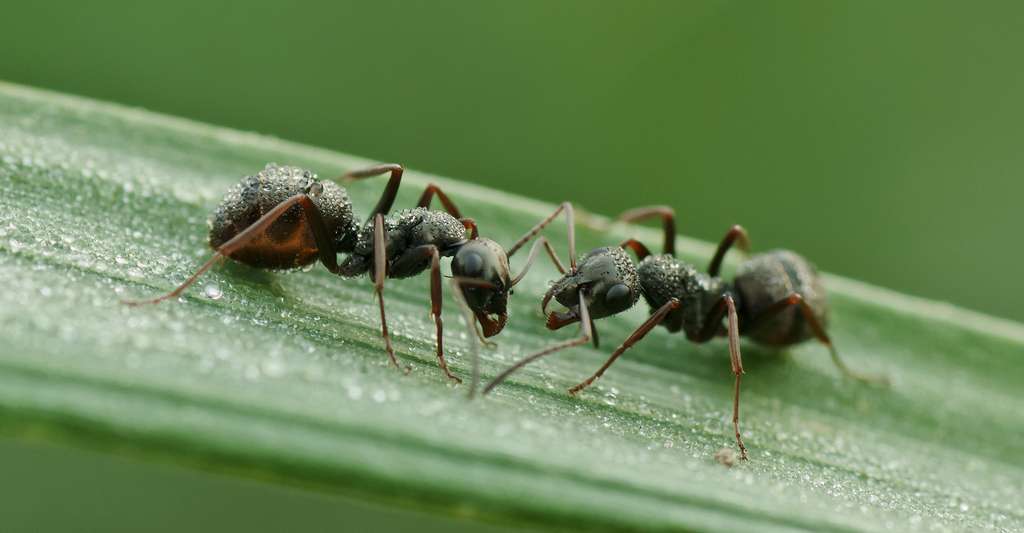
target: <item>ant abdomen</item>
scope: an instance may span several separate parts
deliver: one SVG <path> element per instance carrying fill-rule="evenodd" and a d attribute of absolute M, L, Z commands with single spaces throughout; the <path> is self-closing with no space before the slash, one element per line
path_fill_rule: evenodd
<path fill-rule="evenodd" d="M 229 190 L 210 218 L 209 245 L 217 249 L 254 223 L 281 203 L 298 194 L 307 194 L 318 209 L 327 231 L 336 243 L 341 244 L 356 227 L 352 206 L 345 189 L 331 182 L 322 182 L 309 170 L 291 166 L 282 166 L 271 163 L 254 176 L 247 176 Z M 290 269 L 310 265 L 319 259 L 319 251 L 312 231 L 300 205 L 294 205 L 272 223 L 267 230 L 228 255 L 232 259 L 254 267 L 272 269 Z"/>
<path fill-rule="evenodd" d="M 800 296 L 812 311 L 822 328 L 826 328 L 828 312 L 825 289 L 817 269 L 802 256 L 787 250 L 775 250 L 753 256 L 739 266 L 733 284 L 739 297 L 741 318 L 740 325 L 743 334 L 762 344 L 772 346 L 785 346 L 798 343 L 814 336 L 814 332 L 797 305 L 790 305 L 774 313 L 764 313 L 795 294 Z M 745 329 L 743 324 L 754 324 L 753 329 Z M 766 316 L 760 320 L 752 320 L 759 316 Z"/>

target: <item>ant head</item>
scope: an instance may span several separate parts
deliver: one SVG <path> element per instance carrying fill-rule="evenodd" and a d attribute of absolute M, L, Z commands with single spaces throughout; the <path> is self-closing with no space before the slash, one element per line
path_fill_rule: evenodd
<path fill-rule="evenodd" d="M 635 304 L 640 296 L 640 289 L 635 265 L 623 249 L 619 247 L 607 247 L 593 250 L 581 259 L 576 269 L 566 274 L 553 284 L 544 298 L 542 308 L 547 315 L 546 306 L 552 298 L 567 308 L 567 312 L 553 312 L 549 315 L 547 324 L 550 329 L 556 329 L 578 321 L 580 316 L 579 303 L 579 293 L 583 291 L 591 319 L 597 319 L 613 315 L 629 309 Z"/>
<path fill-rule="evenodd" d="M 468 283 L 462 286 L 463 296 L 479 322 L 485 337 L 491 337 L 502 331 L 508 319 L 507 308 L 508 296 L 512 294 L 508 258 L 503 248 L 495 242 L 485 238 L 478 238 L 467 241 L 461 245 L 452 260 L 451 269 L 454 276 L 468 280 L 473 280 L 482 282 L 478 287 Z"/>

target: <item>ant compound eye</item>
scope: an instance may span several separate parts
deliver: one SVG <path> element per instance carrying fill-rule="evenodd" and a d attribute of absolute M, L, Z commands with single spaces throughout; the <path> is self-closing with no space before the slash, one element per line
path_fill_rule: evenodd
<path fill-rule="evenodd" d="M 462 275 L 469 277 L 479 278 L 483 272 L 483 259 L 479 254 L 471 252 L 463 255 L 460 259 Z"/>
<path fill-rule="evenodd" d="M 624 284 L 616 284 L 605 293 L 605 304 L 611 309 L 624 309 L 629 307 L 632 302 L 630 289 Z"/>

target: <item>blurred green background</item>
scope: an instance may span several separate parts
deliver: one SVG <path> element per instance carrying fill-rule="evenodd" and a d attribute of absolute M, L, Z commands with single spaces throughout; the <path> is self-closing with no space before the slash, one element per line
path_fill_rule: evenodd
<path fill-rule="evenodd" d="M 588 209 L 611 215 L 638 204 L 667 203 L 678 209 L 681 232 L 714 242 L 737 221 L 750 229 L 756 250 L 784 246 L 803 252 L 825 270 L 1012 318 L 1024 319 L 1015 296 L 1024 293 L 1024 278 L 1015 275 L 1024 258 L 1020 243 L 1024 123 L 1023 4 L 1019 2 L 615 2 L 336 2 L 329 5 L 276 2 L 215 3 L 187 0 L 161 3 L 9 3 L 0 22 L 0 78 L 128 104 L 341 150 L 553 201 L 572 199 Z"/>

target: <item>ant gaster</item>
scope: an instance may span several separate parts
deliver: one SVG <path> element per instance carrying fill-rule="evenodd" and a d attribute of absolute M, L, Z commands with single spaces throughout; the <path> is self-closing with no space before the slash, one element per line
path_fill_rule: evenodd
<path fill-rule="evenodd" d="M 261 269 L 294 269 L 319 261 L 331 272 L 349 278 L 367 273 L 374 283 L 380 313 L 382 335 L 390 362 L 398 367 L 387 326 L 383 293 L 385 279 L 413 277 L 429 268 L 431 272 L 431 312 L 436 325 L 436 353 L 440 368 L 450 380 L 462 381 L 450 372 L 444 359 L 440 257 L 452 257 L 453 278 L 463 290 L 464 301 L 472 311 L 486 338 L 498 334 L 507 322 L 507 298 L 529 268 L 541 243 L 554 258 L 554 250 L 542 236 L 534 244 L 521 274 L 511 277 L 508 258 L 565 210 L 571 224 L 571 208 L 564 204 L 525 234 L 508 252 L 492 240 L 479 237 L 475 221 L 464 217 L 446 194 L 435 184 L 428 185 L 415 208 L 388 215 L 399 190 L 404 167 L 396 164 L 383 164 L 345 174 L 338 179 L 343 182 L 385 174 L 391 175 L 382 195 L 364 224 L 358 224 L 345 188 L 328 181 L 321 181 L 309 170 L 270 163 L 256 175 L 243 178 L 241 183 L 230 189 L 210 219 L 209 243 L 216 253 L 189 278 L 171 292 L 149 300 L 123 302 L 130 305 L 150 304 L 177 297 L 218 261 L 228 258 Z M 446 211 L 433 211 L 428 208 L 436 195 Z M 337 259 L 338 253 L 349 254 L 340 265 Z M 481 335 L 472 323 L 475 335 Z"/>
<path fill-rule="evenodd" d="M 885 382 L 884 378 L 860 375 L 849 369 L 843 362 L 826 332 L 827 306 L 822 280 L 813 265 L 793 251 L 778 250 L 756 255 L 741 264 L 731 284 L 719 277 L 722 259 L 734 244 L 749 252 L 749 237 L 741 226 L 733 226 L 720 243 L 705 274 L 675 257 L 675 217 L 671 207 L 657 206 L 629 210 L 620 216 L 621 221 L 635 221 L 655 217 L 662 218 L 664 233 L 664 254 L 654 255 L 639 241 L 630 238 L 618 246 L 595 249 L 580 259 L 578 267 L 554 283 L 543 299 L 542 310 L 547 316 L 547 328 L 554 330 L 575 322 L 581 322 L 581 336 L 555 345 L 524 358 L 495 378 L 484 390 L 485 394 L 519 368 L 541 357 L 569 347 L 598 341 L 593 320 L 616 314 L 632 308 L 642 294 L 651 309 L 650 317 L 639 326 L 593 375 L 569 390 L 573 396 L 601 377 L 617 358 L 660 323 L 671 332 L 683 331 L 691 342 L 703 343 L 720 336 L 728 337 L 731 366 L 734 375 L 733 422 L 736 440 L 743 460 L 748 458 L 739 427 L 740 382 L 743 370 L 739 341 L 742 334 L 761 344 L 778 347 L 793 345 L 814 337 L 827 346 L 836 365 L 845 375 L 862 381 Z M 553 297 L 568 310 L 547 314 L 547 305 Z M 626 249 L 634 251 L 640 261 L 638 266 L 627 256 Z"/>

